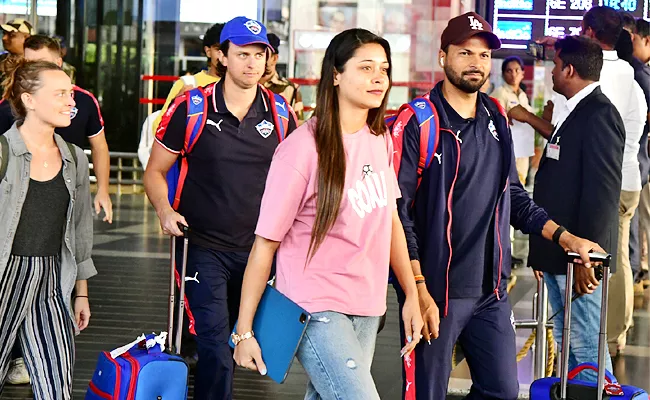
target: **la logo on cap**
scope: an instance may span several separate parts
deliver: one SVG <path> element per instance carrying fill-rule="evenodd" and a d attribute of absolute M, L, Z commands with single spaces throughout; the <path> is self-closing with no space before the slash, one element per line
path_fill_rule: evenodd
<path fill-rule="evenodd" d="M 470 23 L 470 28 L 473 30 L 484 30 L 483 25 L 479 20 L 473 18 L 475 17 L 471 16 L 468 16 Z"/>
<path fill-rule="evenodd" d="M 252 33 L 256 35 L 260 34 L 260 33 L 262 29 L 260 25 L 257 21 L 253 20 L 248 20 L 245 24 L 246 28 Z"/>

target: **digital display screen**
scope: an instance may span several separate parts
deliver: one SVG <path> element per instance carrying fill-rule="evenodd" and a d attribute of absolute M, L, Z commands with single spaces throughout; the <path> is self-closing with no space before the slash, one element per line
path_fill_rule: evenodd
<path fill-rule="evenodd" d="M 545 36 L 560 37 L 580 34 L 582 17 L 591 7 L 597 5 L 608 6 L 618 10 L 631 12 L 636 18 L 648 18 L 648 0 L 510 0 L 494 0 L 491 21 L 494 33 L 502 40 L 504 49 L 526 49 L 528 42 Z"/>

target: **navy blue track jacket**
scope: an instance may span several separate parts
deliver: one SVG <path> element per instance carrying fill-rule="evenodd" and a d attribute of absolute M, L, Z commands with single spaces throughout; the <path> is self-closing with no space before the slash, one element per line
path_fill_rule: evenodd
<path fill-rule="evenodd" d="M 485 265 L 451 266 L 453 250 L 451 246 L 452 218 L 463 218 L 463 210 L 456 209 L 452 201 L 454 186 L 458 177 L 458 165 L 462 156 L 460 143 L 451 128 L 442 103 L 442 81 L 433 88 L 428 96 L 438 112 L 440 121 L 439 144 L 436 152 L 442 154 L 440 163 L 434 159 L 430 166 L 424 170 L 420 186 L 417 190 L 417 168 L 420 155 L 420 135 L 417 120 L 413 116 L 404 130 L 403 146 L 398 180 L 402 196 L 398 201 L 398 210 L 405 232 L 411 260 L 419 260 L 428 290 L 440 309 L 443 316 L 447 314 L 448 297 L 465 297 L 466 285 L 463 279 L 449 280 L 449 269 L 453 267 L 467 270 L 454 276 L 461 277 L 476 273 L 477 269 L 483 269 Z M 509 126 L 499 107 L 485 94 L 479 93 L 477 107 L 484 107 L 494 122 L 502 149 L 502 174 L 495 214 L 493 252 L 493 292 L 498 297 L 504 296 L 511 269 L 510 224 L 525 233 L 540 234 L 549 217 L 546 212 L 535 204 L 521 185 L 516 171 L 514 153 Z M 481 201 L 481 195 L 477 192 L 476 201 Z M 399 285 L 395 285 L 399 295 L 401 291 Z M 487 132 L 489 121 L 484 121 Z"/>

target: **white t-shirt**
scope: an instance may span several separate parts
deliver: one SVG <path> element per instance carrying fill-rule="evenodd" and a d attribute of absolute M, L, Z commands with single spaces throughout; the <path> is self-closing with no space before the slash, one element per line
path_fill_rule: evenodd
<path fill-rule="evenodd" d="M 161 110 L 154 112 L 146 118 L 143 124 L 141 132 L 141 136 L 139 145 L 138 150 L 138 156 L 140 161 L 143 166 L 143 169 L 146 169 L 148 162 L 149 157 L 151 152 L 154 140 L 154 133 L 152 128 L 152 124 L 159 114 L 160 114 Z"/>

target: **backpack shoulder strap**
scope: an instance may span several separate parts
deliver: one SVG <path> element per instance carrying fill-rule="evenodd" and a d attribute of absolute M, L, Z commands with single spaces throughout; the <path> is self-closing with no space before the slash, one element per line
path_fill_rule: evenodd
<path fill-rule="evenodd" d="M 208 100 L 202 88 L 198 87 L 191 90 L 186 93 L 187 116 L 186 125 L 186 132 L 182 155 L 186 155 L 190 153 L 201 134 L 206 122 L 207 114 L 207 106 Z"/>
<path fill-rule="evenodd" d="M 4 179 L 6 172 L 8 164 L 9 151 L 8 140 L 4 135 L 0 135 L 0 158 L 1 156 L 0 163 L 0 180 Z"/>
<path fill-rule="evenodd" d="M 399 159 L 401 159 L 402 147 L 403 140 L 399 138 L 411 118 L 415 115 L 420 131 L 420 156 L 418 164 L 418 175 L 421 176 L 424 169 L 429 166 L 433 158 L 438 145 L 439 137 L 439 120 L 437 111 L 434 105 L 429 99 L 423 97 L 415 99 L 409 103 L 405 104 L 400 108 L 396 117 L 395 117 L 391 131 L 394 139 L 395 149 L 397 151 L 394 162 L 396 171 L 399 171 Z"/>
<path fill-rule="evenodd" d="M 495 104 L 500 114 L 507 119 L 507 114 L 504 108 L 501 104 L 497 99 L 493 97 L 489 97 Z"/>
<path fill-rule="evenodd" d="M 429 167 L 433 158 L 438 145 L 439 137 L 439 119 L 437 111 L 433 103 L 427 98 L 422 97 L 414 100 L 409 104 L 415 115 L 420 128 L 420 150 L 419 173 L 421 175 L 424 169 Z"/>
<path fill-rule="evenodd" d="M 281 142 L 286 138 L 289 125 L 289 118 L 293 118 L 297 126 L 297 122 L 294 115 L 291 111 L 288 103 L 283 96 L 275 93 L 263 86 L 262 87 L 269 101 L 279 142 Z"/>

